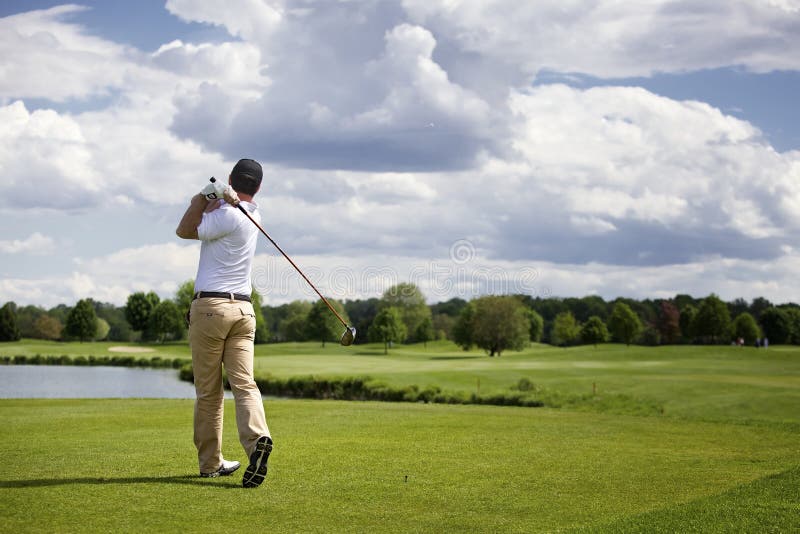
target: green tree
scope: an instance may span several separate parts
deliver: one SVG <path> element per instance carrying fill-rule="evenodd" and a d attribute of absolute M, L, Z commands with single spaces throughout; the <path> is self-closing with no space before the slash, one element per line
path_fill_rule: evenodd
<path fill-rule="evenodd" d="M 581 329 L 574 316 L 570 311 L 560 313 L 555 317 L 551 331 L 550 339 L 552 344 L 558 346 L 565 346 L 573 344 L 579 340 Z"/>
<path fill-rule="evenodd" d="M 109 326 L 109 331 L 105 339 L 111 341 L 123 341 L 128 342 L 134 340 L 134 333 L 125 316 L 125 307 L 107 303 L 93 302 L 97 317 L 106 321 Z"/>
<path fill-rule="evenodd" d="M 178 307 L 178 309 L 185 313 L 189 311 L 194 297 L 194 279 L 189 279 L 181 284 L 177 290 L 175 296 L 175 302 Z"/>
<path fill-rule="evenodd" d="M 530 325 L 525 306 L 519 300 L 512 296 L 496 296 L 490 295 L 476 299 L 471 303 L 474 307 L 474 314 L 472 318 L 472 342 L 477 346 L 485 350 L 490 357 L 499 356 L 506 350 L 522 350 L 530 340 Z"/>
<path fill-rule="evenodd" d="M 110 326 L 108 322 L 104 319 L 96 316 L 96 330 L 95 335 L 93 339 L 96 341 L 101 341 L 106 339 L 110 331 Z"/>
<path fill-rule="evenodd" d="M 372 341 L 380 342 L 384 342 L 384 354 L 388 354 L 388 347 L 389 343 L 397 343 L 401 342 L 406 338 L 407 330 L 402 318 L 400 310 L 394 307 L 387 307 L 379 311 L 369 329 L 369 333 Z"/>
<path fill-rule="evenodd" d="M 97 331 L 97 319 L 94 307 L 89 299 L 81 299 L 76 305 L 68 314 L 64 330 L 67 336 L 74 339 L 78 339 L 82 342 L 94 339 Z"/>
<path fill-rule="evenodd" d="M 608 314 L 608 305 L 601 296 L 594 295 L 578 298 L 565 298 L 563 302 L 567 306 L 568 310 L 572 312 L 577 322 L 581 323 L 588 320 L 589 317 L 596 315 L 604 321 Z"/>
<path fill-rule="evenodd" d="M 448 339 L 452 340 L 453 336 L 452 334 L 456 319 L 456 318 L 444 313 L 435 313 L 432 318 L 432 326 L 435 333 L 435 339 Z"/>
<path fill-rule="evenodd" d="M 280 339 L 283 341 L 300 342 L 308 340 L 307 333 L 308 330 L 306 316 L 298 315 L 293 315 L 281 321 L 279 328 Z"/>
<path fill-rule="evenodd" d="M 749 308 L 749 312 L 758 320 L 760 320 L 762 312 L 770 308 L 774 306 L 768 299 L 761 297 L 756 297 L 751 303 Z"/>
<path fill-rule="evenodd" d="M 335 341 L 339 339 L 344 328 L 336 317 L 329 309 L 323 300 L 319 298 L 312 306 L 306 318 L 307 335 L 309 339 L 320 340 L 324 349 L 326 341 Z M 342 317 L 346 322 L 349 320 L 341 303 L 334 299 L 328 299 L 330 303 Z"/>
<path fill-rule="evenodd" d="M 643 329 L 645 324 L 653 324 L 657 321 L 658 313 L 658 306 L 655 301 L 647 299 L 639 301 L 633 299 L 619 297 L 614 302 L 614 307 L 618 304 L 626 304 L 634 313 L 638 317 Z"/>
<path fill-rule="evenodd" d="M 800 309 L 796 307 L 786 307 L 784 310 L 789 321 L 790 329 L 790 334 L 787 342 L 796 345 L 800 344 Z"/>
<path fill-rule="evenodd" d="M 58 320 L 63 324 L 65 324 L 67 316 L 71 308 L 66 305 L 62 303 L 54 307 L 49 309 L 47 313 L 52 317 Z"/>
<path fill-rule="evenodd" d="M 158 295 L 151 291 L 150 293 L 138 292 L 133 294 L 128 297 L 125 309 L 125 315 L 128 322 L 135 331 L 142 331 L 146 330 L 149 324 L 150 314 L 160 301 Z"/>
<path fill-rule="evenodd" d="M 36 321 L 34 328 L 36 334 L 35 337 L 40 339 L 55 340 L 60 339 L 63 328 L 62 324 L 58 319 L 54 318 L 47 314 L 42 314 Z"/>
<path fill-rule="evenodd" d="M 711 294 L 702 301 L 699 308 L 691 328 L 696 335 L 714 344 L 729 341 L 731 330 L 731 323 L 729 311 L 727 305 L 715 295 Z"/>
<path fill-rule="evenodd" d="M 783 344 L 789 342 L 792 334 L 790 317 L 784 309 L 779 308 L 772 306 L 761 312 L 760 321 L 764 336 L 773 344 Z"/>
<path fill-rule="evenodd" d="M 743 313 L 749 311 L 749 305 L 747 301 L 742 298 L 737 298 L 732 301 L 726 303 L 728 307 L 730 316 L 733 317 L 737 317 Z"/>
<path fill-rule="evenodd" d="M 350 319 L 351 325 L 356 328 L 359 333 L 356 339 L 355 343 L 359 343 L 360 339 L 368 339 L 368 330 L 374 319 L 377 314 L 380 304 L 380 299 L 372 297 L 364 300 L 349 300 L 345 302 L 344 307 Z"/>
<path fill-rule="evenodd" d="M 530 341 L 537 343 L 541 341 L 544 329 L 544 321 L 541 315 L 532 309 L 527 309 L 527 316 L 530 323 L 530 328 L 529 335 Z"/>
<path fill-rule="evenodd" d="M 0 310 L 0 341 L 17 341 L 21 338 L 20 331 L 17 324 L 13 303 L 7 302 Z"/>
<path fill-rule="evenodd" d="M 161 342 L 163 342 L 168 339 L 178 339 L 182 338 L 185 331 L 185 315 L 172 300 L 165 300 L 158 303 L 149 314 L 149 322 L 147 330 Z"/>
<path fill-rule="evenodd" d="M 434 330 L 432 317 L 429 316 L 424 318 L 419 324 L 415 333 L 414 337 L 417 342 L 423 342 L 423 346 L 427 348 L 427 341 L 433 340 L 435 335 Z"/>
<path fill-rule="evenodd" d="M 260 294 L 253 288 L 251 295 L 251 299 L 254 311 L 256 322 L 256 327 L 254 341 L 255 344 L 263 344 L 268 342 L 270 338 L 270 333 L 264 316 Z"/>
<path fill-rule="evenodd" d="M 642 330 L 642 323 L 637 314 L 624 302 L 617 302 L 612 311 L 608 324 L 608 328 L 613 337 L 629 346 L 633 342 L 638 338 Z"/>
<path fill-rule="evenodd" d="M 761 337 L 761 332 L 759 327 L 753 316 L 747 312 L 742 312 L 734 320 L 732 326 L 732 331 L 735 338 L 742 338 L 745 344 L 750 345 L 754 344 L 755 341 Z"/>
<path fill-rule="evenodd" d="M 447 301 L 436 303 L 430 306 L 433 315 L 440 314 L 448 315 L 455 320 L 458 316 L 463 308 L 467 305 L 467 301 L 458 297 L 454 297 Z"/>
<path fill-rule="evenodd" d="M 465 351 L 470 349 L 474 343 L 473 338 L 473 320 L 475 313 L 475 307 L 473 303 L 470 303 L 462 308 L 456 321 L 453 327 L 453 341 Z"/>
<path fill-rule="evenodd" d="M 696 336 L 692 328 L 697 312 L 697 308 L 691 304 L 687 304 L 682 308 L 680 310 L 679 325 L 684 341 L 692 341 Z"/>
<path fill-rule="evenodd" d="M 21 338 L 39 338 L 38 334 L 35 327 L 36 322 L 42 315 L 47 314 L 45 310 L 39 307 L 31 305 L 21 307 L 17 307 L 14 313 Z"/>
<path fill-rule="evenodd" d="M 279 321 L 278 330 L 279 339 L 283 341 L 305 341 L 308 339 L 307 334 L 307 321 L 308 315 L 312 307 L 312 302 L 296 300 L 284 306 L 283 310 L 284 318 Z"/>
<path fill-rule="evenodd" d="M 583 343 L 596 345 L 608 341 L 609 337 L 609 332 L 604 322 L 600 317 L 595 315 L 590 317 L 583 325 L 581 328 L 580 336 Z"/>
<path fill-rule="evenodd" d="M 420 290 L 415 284 L 407 283 L 401 283 L 387 289 L 384 293 L 381 300 L 381 307 L 396 307 L 401 314 L 401 318 L 406 327 L 410 343 L 419 340 L 415 338 L 421 323 L 432 316 L 431 310 L 426 303 L 425 298 Z"/>
<path fill-rule="evenodd" d="M 677 308 L 681 311 L 688 305 L 690 305 L 696 308 L 697 304 L 697 300 L 689 295 L 685 294 L 678 294 L 672 299 Z"/>
<path fill-rule="evenodd" d="M 648 346 L 657 346 L 661 344 L 661 333 L 655 326 L 651 325 L 646 325 L 643 330 L 639 337 L 638 342 L 643 345 Z"/>

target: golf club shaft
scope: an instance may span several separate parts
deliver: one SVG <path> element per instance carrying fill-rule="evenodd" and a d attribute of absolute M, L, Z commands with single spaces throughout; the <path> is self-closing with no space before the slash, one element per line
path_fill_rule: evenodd
<path fill-rule="evenodd" d="M 269 235 L 258 222 L 254 220 L 244 207 L 240 204 L 236 205 L 240 210 L 261 232 L 289 262 L 318 295 L 345 328 L 350 328 L 346 322 L 330 303 L 320 292 L 309 279 L 292 260 Z"/>

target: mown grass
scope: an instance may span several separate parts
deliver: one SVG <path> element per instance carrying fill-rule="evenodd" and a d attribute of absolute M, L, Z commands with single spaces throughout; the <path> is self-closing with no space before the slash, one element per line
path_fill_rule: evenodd
<path fill-rule="evenodd" d="M 560 349 L 540 345 L 496 358 L 439 342 L 393 348 L 386 357 L 378 345 L 344 347 L 311 343 L 256 346 L 256 373 L 284 379 L 312 375 L 331 378 L 367 375 L 392 387 L 435 387 L 464 394 L 506 392 L 522 382 L 567 399 L 589 395 L 590 402 L 564 404 L 563 409 L 324 401 L 267 401 L 267 415 L 277 444 L 267 486 L 251 492 L 239 488 L 239 476 L 208 481 L 197 478 L 191 435 L 192 402 L 159 400 L 2 400 L 0 446 L 6 468 L 0 478 L 0 518 L 5 532 L 54 531 L 62 532 L 223 531 L 256 525 L 259 530 L 327 532 L 331 531 L 610 532 L 788 532 L 800 529 L 800 349 L 793 347 L 750 348 L 726 347 L 629 347 L 614 345 Z M 189 358 L 187 344 L 147 345 L 153 353 L 109 353 L 116 343 L 45 343 L 27 340 L 0 345 L 1 354 Z M 231 403 L 226 403 L 225 457 L 244 460 L 236 435 Z M 663 411 L 644 410 L 643 406 L 659 406 Z"/>
<path fill-rule="evenodd" d="M 644 533 L 707 532 L 800 532 L 800 504 L 797 493 L 800 483 L 800 467 L 795 467 L 734 488 L 719 494 L 629 517 L 598 527 L 579 529 L 585 532 L 640 532 Z"/>
<path fill-rule="evenodd" d="M 655 413 L 694 420 L 744 422 L 800 426 L 800 347 L 774 346 L 768 349 L 722 346 L 680 346 L 646 347 L 609 344 L 562 349 L 544 345 L 535 345 L 521 352 L 508 352 L 499 358 L 490 358 L 480 350 L 463 351 L 450 342 L 433 342 L 426 345 L 397 345 L 385 357 L 382 345 L 361 345 L 345 347 L 329 343 L 323 348 L 317 343 L 288 343 L 256 346 L 256 375 L 281 379 L 309 376 L 328 378 L 368 377 L 394 388 L 439 388 L 447 394 L 466 397 L 476 393 L 485 396 L 509 394 L 522 379 L 534 384 L 547 404 L 587 410 L 634 414 Z M 154 351 L 149 353 L 113 353 L 108 350 L 119 343 L 64 343 L 25 340 L 0 345 L 1 355 L 30 354 L 113 355 L 138 358 L 191 358 L 187 343 L 134 345 Z"/>
<path fill-rule="evenodd" d="M 5 532 L 123 532 L 182 531 L 227 532 L 237 529 L 290 532 L 360 531 L 365 532 L 536 532 L 574 529 L 620 531 L 693 531 L 791 530 L 797 523 L 797 467 L 800 462 L 796 432 L 780 428 L 526 408 L 319 401 L 274 401 L 266 403 L 267 415 L 276 443 L 267 484 L 255 490 L 241 490 L 239 476 L 212 480 L 198 479 L 191 433 L 192 401 L 144 400 L 0 400 L 0 419 L 5 423 L 0 443 L 6 468 L 0 478 L 0 515 Z M 226 458 L 244 460 L 233 425 L 232 403 L 227 402 L 224 448 Z"/>
<path fill-rule="evenodd" d="M 509 352 L 498 358 L 490 358 L 480 351 L 465 352 L 448 343 L 429 343 L 427 350 L 420 345 L 396 347 L 387 357 L 375 346 L 357 346 L 350 352 L 335 346 L 323 348 L 307 344 L 296 344 L 289 355 L 283 347 L 262 346 L 257 350 L 256 372 L 281 377 L 306 375 L 329 376 L 368 376 L 393 386 L 435 386 L 447 391 L 490 394 L 507 391 L 524 378 L 539 388 L 569 396 L 592 395 L 608 401 L 599 404 L 621 412 L 638 413 L 642 406 L 658 405 L 667 416 L 714 421 L 749 421 L 776 424 L 800 425 L 800 351 L 800 347 L 774 347 L 766 350 L 747 347 L 712 346 L 678 346 L 650 347 L 615 345 L 588 346 L 565 349 L 537 345 L 521 352 Z M 584 403 L 571 407 L 594 409 L 597 403 Z"/>
<path fill-rule="evenodd" d="M 7 342 L 0 344 L 0 353 L 5 356 L 25 355 L 29 357 L 38 354 L 43 355 L 92 356 L 97 357 L 119 355 L 149 358 L 155 356 L 160 356 L 174 358 L 191 358 L 191 353 L 187 341 L 162 343 L 129 343 L 104 341 L 100 342 L 63 342 L 32 339 L 23 339 L 17 342 Z M 128 353 L 111 349 L 129 347 L 143 352 Z"/>

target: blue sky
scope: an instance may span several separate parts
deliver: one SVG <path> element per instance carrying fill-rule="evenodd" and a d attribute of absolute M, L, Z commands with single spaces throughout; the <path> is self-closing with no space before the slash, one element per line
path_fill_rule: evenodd
<path fill-rule="evenodd" d="M 603 79 L 576 74 L 570 75 L 546 72 L 538 76 L 535 83 L 539 84 L 559 82 L 581 88 L 597 86 L 633 86 L 642 87 L 654 93 L 678 100 L 695 100 L 706 102 L 728 114 L 744 119 L 758 127 L 776 150 L 784 151 L 800 149 L 800 107 L 791 104 L 800 90 L 800 71 L 775 71 L 763 73 L 754 73 L 735 66 L 727 67 L 688 72 L 656 74 L 650 77 Z"/>
<path fill-rule="evenodd" d="M 338 3 L 294 0 L 213 2 L 197 0 L 61 3 L 40 1 L 0 2 L 0 170 L 11 182 L 0 212 L 14 223 L 0 241 L 0 301 L 49 306 L 86 297 L 122 304 L 130 292 L 153 289 L 166 298 L 195 273 L 198 246 L 174 237 L 175 225 L 192 194 L 212 175 L 224 176 L 239 157 L 253 157 L 265 164 L 265 183 L 259 202 L 270 233 L 333 296 L 344 299 L 377 296 L 392 283 L 410 280 L 420 285 L 430 302 L 491 292 L 521 292 L 541 296 L 668 297 L 677 293 L 800 301 L 796 283 L 800 222 L 800 2 L 795 0 L 667 1 L 642 4 L 601 1 L 556 2 L 395 0 Z M 254 283 L 269 304 L 314 296 L 265 242 L 259 245 Z"/>
<path fill-rule="evenodd" d="M 113 42 L 126 44 L 145 51 L 153 51 L 166 42 L 177 39 L 199 42 L 219 42 L 230 40 L 231 36 L 223 28 L 209 24 L 184 21 L 166 11 L 164 0 L 102 0 L 77 2 L 73 3 L 88 8 L 71 15 L 66 19 L 82 26 L 91 34 L 103 37 Z M 26 0 L 18 1 L 4 0 L 0 5 L 0 16 L 6 16 L 63 5 L 68 3 L 45 0 Z"/>

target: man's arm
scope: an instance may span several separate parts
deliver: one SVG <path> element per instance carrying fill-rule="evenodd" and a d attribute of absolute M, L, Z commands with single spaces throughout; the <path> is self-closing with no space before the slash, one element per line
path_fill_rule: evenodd
<path fill-rule="evenodd" d="M 209 200 L 202 194 L 197 194 L 192 198 L 189 206 L 183 216 L 176 230 L 178 237 L 185 239 L 198 239 L 198 227 L 202 220 L 202 216 L 209 204 Z"/>

